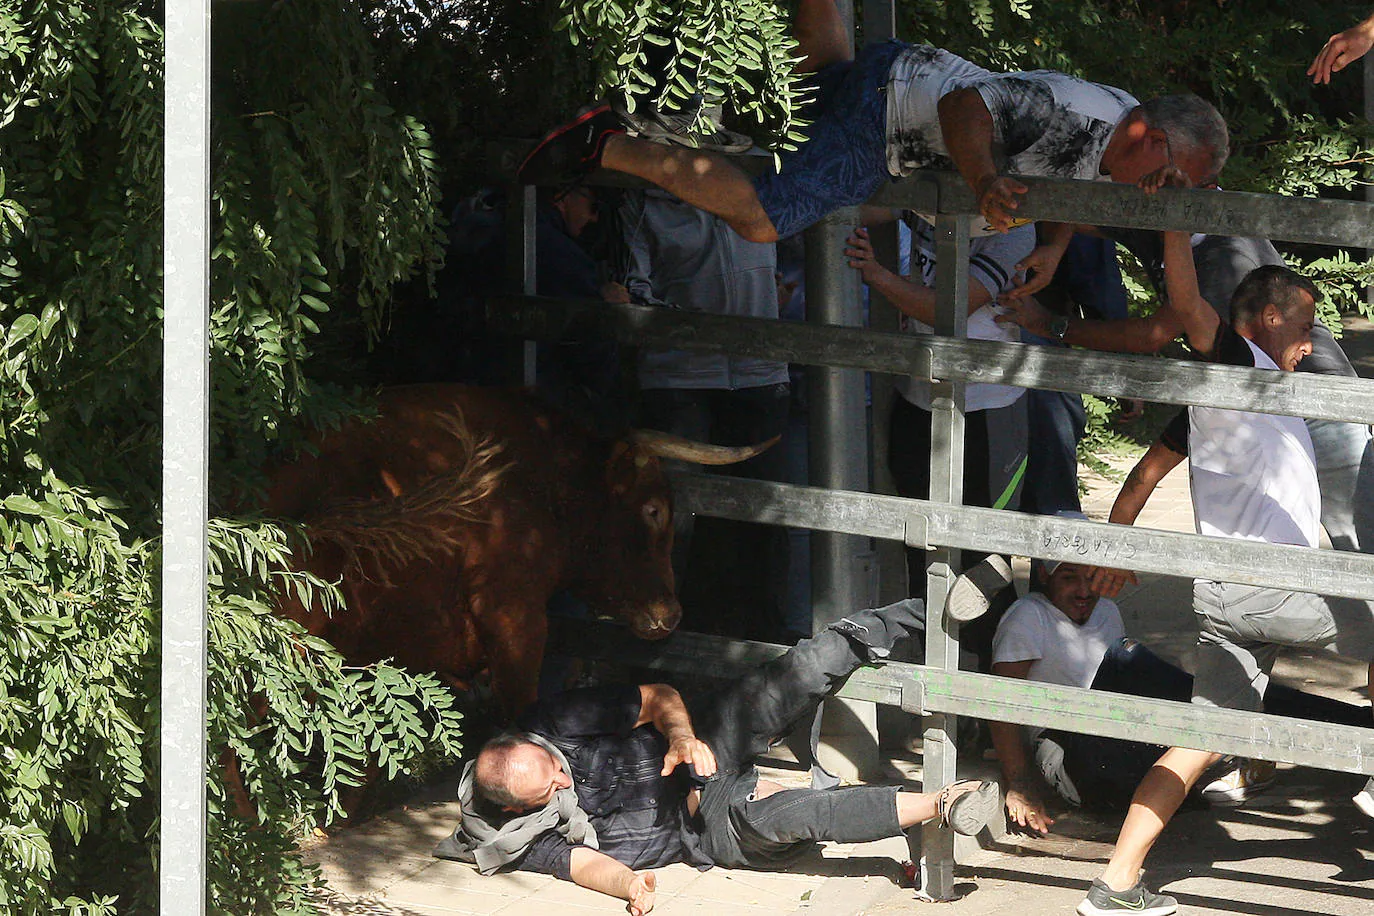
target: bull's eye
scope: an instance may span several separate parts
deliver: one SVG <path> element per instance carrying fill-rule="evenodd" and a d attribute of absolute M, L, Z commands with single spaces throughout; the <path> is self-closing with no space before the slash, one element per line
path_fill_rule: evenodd
<path fill-rule="evenodd" d="M 658 531 L 663 529 L 667 522 L 667 514 L 666 507 L 660 502 L 656 500 L 645 503 L 642 509 L 643 518 L 651 530 Z"/>

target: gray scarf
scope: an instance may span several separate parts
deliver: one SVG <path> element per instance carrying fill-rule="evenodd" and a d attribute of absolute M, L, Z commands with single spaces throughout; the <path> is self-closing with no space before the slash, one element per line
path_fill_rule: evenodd
<path fill-rule="evenodd" d="M 482 875 L 489 874 L 521 857 L 538 837 L 551 829 L 555 830 L 571 844 L 598 848 L 596 833 L 587 816 L 579 807 L 575 789 L 571 787 L 557 791 L 543 808 L 516 815 L 498 825 L 487 820 L 475 811 L 474 776 L 476 759 L 465 766 L 458 788 L 458 799 L 461 810 L 460 821 L 453 834 L 441 841 L 433 855 L 475 864 Z M 564 755 L 557 747 L 538 735 L 526 732 L 523 738 L 547 751 L 569 776 L 571 771 Z"/>

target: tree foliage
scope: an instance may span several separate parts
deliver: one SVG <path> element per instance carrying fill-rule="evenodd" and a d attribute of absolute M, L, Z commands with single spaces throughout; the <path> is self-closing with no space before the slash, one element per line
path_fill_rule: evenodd
<path fill-rule="evenodd" d="M 136 0 L 5 0 L 0 5 L 0 475 L 0 899 L 0 910 L 22 914 L 143 912 L 152 909 L 157 834 L 159 543 L 162 191 L 160 5 Z M 322 0 L 217 6 L 214 68 L 212 317 L 213 485 L 218 506 L 251 505 L 252 485 L 267 454 L 289 447 L 299 427 L 330 423 L 365 403 L 361 392 L 335 383 L 347 370 L 316 358 L 332 338 L 373 336 L 385 325 L 393 283 L 432 272 L 440 259 L 436 154 L 423 126 L 388 105 L 364 9 Z M 331 648 L 273 612 L 275 594 L 285 589 L 337 599 L 336 587 L 289 570 L 288 532 L 266 523 L 222 517 L 211 526 L 209 707 L 212 906 L 231 914 L 313 912 L 305 896 L 314 878 L 293 853 L 298 832 L 340 815 L 339 792 L 357 784 L 371 760 L 393 776 L 426 748 L 456 752 L 458 723 L 450 695 L 434 679 L 381 665 L 349 670 Z M 258 815 L 250 822 L 233 814 L 220 754 L 234 751 Z"/>

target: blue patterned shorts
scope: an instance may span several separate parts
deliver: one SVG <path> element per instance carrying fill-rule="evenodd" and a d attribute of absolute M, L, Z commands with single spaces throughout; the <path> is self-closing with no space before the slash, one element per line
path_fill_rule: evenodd
<path fill-rule="evenodd" d="M 818 90 L 815 100 L 804 114 L 814 121 L 801 131 L 807 138 L 796 151 L 781 154 L 781 172 L 768 171 L 753 180 L 758 197 L 780 238 L 800 232 L 834 210 L 864 202 L 889 178 L 886 155 L 886 87 L 892 62 L 907 45 L 897 41 L 888 41 L 865 46 L 854 60 L 829 65 L 810 77 Z"/>

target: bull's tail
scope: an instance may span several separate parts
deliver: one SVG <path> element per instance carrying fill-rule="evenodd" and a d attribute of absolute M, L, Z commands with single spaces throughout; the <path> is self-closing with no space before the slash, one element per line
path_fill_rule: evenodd
<path fill-rule="evenodd" d="M 391 496 L 362 499 L 340 499 L 305 522 L 305 535 L 314 543 L 323 542 L 335 545 L 344 551 L 344 571 L 382 585 L 391 586 L 390 576 L 412 563 L 457 555 L 462 546 L 464 527 L 490 523 L 490 501 L 511 465 L 496 438 L 473 431 L 457 411 L 434 419 L 457 442 L 460 458 L 455 467 L 402 489 Z"/>

